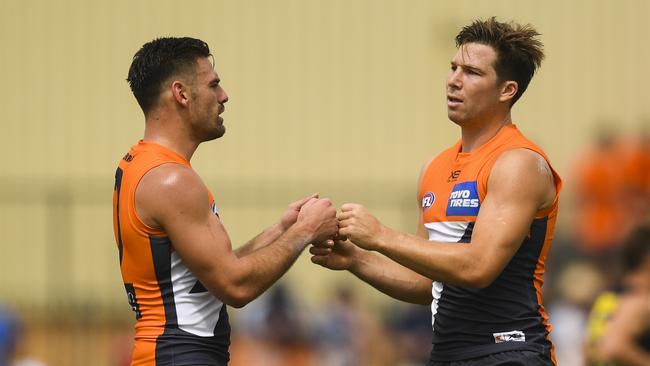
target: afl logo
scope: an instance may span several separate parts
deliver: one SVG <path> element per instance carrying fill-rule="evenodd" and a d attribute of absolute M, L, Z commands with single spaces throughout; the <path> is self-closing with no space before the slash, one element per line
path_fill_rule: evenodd
<path fill-rule="evenodd" d="M 423 210 L 426 210 L 432 206 L 435 200 L 435 196 L 432 192 L 428 192 L 423 196 L 421 205 Z"/>

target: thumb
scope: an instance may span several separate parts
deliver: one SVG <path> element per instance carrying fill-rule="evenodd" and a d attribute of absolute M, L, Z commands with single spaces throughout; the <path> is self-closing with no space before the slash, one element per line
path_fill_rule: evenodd
<path fill-rule="evenodd" d="M 328 260 L 328 258 L 327 256 L 317 255 L 313 255 L 311 258 L 311 262 L 318 265 L 323 266 L 325 266 Z"/>
<path fill-rule="evenodd" d="M 354 203 L 344 203 L 341 207 L 341 212 L 348 212 L 360 207 L 362 207 L 361 205 Z"/>

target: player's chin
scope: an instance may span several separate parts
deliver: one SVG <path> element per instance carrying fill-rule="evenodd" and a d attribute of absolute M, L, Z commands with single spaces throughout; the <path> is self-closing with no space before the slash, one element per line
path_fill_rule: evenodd
<path fill-rule="evenodd" d="M 226 130 L 226 127 L 223 125 L 219 125 L 215 132 L 215 135 L 214 139 L 217 139 L 221 137 L 225 134 Z"/>
<path fill-rule="evenodd" d="M 458 113 L 453 112 L 455 111 L 448 111 L 448 119 L 454 123 L 460 126 L 462 126 L 464 121 L 464 118 Z"/>
<path fill-rule="evenodd" d="M 201 140 L 205 141 L 209 141 L 214 140 L 220 138 L 225 134 L 226 130 L 225 126 L 221 125 L 220 125 L 215 128 L 210 131 L 210 132 L 206 133 L 203 139 Z"/>

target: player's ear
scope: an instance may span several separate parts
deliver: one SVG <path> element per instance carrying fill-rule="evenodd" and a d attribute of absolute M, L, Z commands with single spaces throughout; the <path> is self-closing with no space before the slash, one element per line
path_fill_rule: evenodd
<path fill-rule="evenodd" d="M 513 80 L 509 80 L 504 82 L 501 88 L 501 91 L 499 99 L 502 102 L 504 102 L 512 100 L 517 93 L 518 89 L 518 83 Z"/>
<path fill-rule="evenodd" d="M 171 91 L 174 98 L 176 102 L 185 107 L 187 107 L 189 100 L 189 91 L 186 85 L 182 82 L 178 80 L 174 80 L 171 85 Z"/>

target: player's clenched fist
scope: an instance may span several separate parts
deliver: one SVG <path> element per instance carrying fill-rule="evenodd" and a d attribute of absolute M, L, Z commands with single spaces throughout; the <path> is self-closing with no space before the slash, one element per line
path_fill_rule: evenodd
<path fill-rule="evenodd" d="M 384 230 L 384 226 L 363 206 L 359 204 L 348 203 L 341 206 L 341 212 L 338 217 L 339 223 L 339 235 L 347 238 L 360 247 L 369 250 L 375 250 L 378 244 L 378 239 Z"/>
<path fill-rule="evenodd" d="M 300 210 L 305 203 L 314 198 L 318 198 L 318 194 L 315 193 L 311 195 L 290 204 L 285 212 L 281 218 L 280 224 L 283 230 L 286 230 L 297 221 Z"/>
<path fill-rule="evenodd" d="M 311 235 L 309 242 L 320 242 L 332 238 L 337 234 L 338 228 L 338 224 L 336 216 L 336 210 L 329 199 L 324 199 L 312 198 L 303 204 L 298 215 L 296 222 L 306 226 L 308 231 Z"/>

